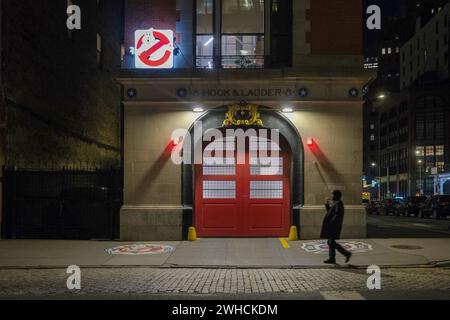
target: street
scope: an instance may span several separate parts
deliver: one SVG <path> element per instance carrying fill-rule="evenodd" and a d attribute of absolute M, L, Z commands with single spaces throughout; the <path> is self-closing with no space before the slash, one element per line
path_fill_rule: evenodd
<path fill-rule="evenodd" d="M 368 238 L 446 238 L 450 237 L 450 220 L 444 220 L 422 219 L 414 217 L 407 217 L 401 216 L 397 217 L 391 216 L 381 216 L 370 214 L 368 216 Z"/>
<path fill-rule="evenodd" d="M 189 300 L 193 299 L 250 300 L 319 300 L 434 299 L 450 299 L 450 273 L 448 253 L 449 221 L 400 217 L 368 215 L 369 239 L 361 240 L 373 247 L 373 252 L 355 252 L 351 266 L 341 263 L 337 266 L 329 266 L 321 263 L 326 256 L 326 251 L 319 254 L 302 250 L 308 241 L 288 242 L 288 248 L 284 248 L 278 239 L 201 239 L 195 242 L 168 243 L 177 248 L 174 252 L 154 255 L 134 256 L 109 255 L 105 250 L 120 244 L 115 242 L 21 241 L 1 241 L 0 249 L 0 299 L 110 299 Z M 78 264 L 81 269 L 81 290 L 69 290 L 66 283 L 70 275 L 66 273 L 67 265 Z M 372 263 L 381 266 L 381 290 L 369 290 L 367 284 L 369 277 L 366 267 Z"/>
<path fill-rule="evenodd" d="M 199 269 L 114 268 L 92 269 L 82 269 L 81 290 L 69 291 L 66 286 L 67 275 L 64 269 L 0 270 L 0 299 L 164 299 L 168 300 L 180 299 L 295 299 L 332 300 L 336 299 L 353 300 L 376 299 L 450 299 L 450 268 L 391 268 L 381 270 L 381 290 L 368 290 L 366 284 L 368 277 L 365 269 L 344 269 L 340 268 L 312 269 L 292 269 L 288 270 L 272 269 Z"/>

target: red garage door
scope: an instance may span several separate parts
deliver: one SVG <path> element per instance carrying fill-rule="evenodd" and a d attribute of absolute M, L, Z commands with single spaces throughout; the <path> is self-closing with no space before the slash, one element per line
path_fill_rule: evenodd
<path fill-rule="evenodd" d="M 287 236 L 289 232 L 291 207 L 290 192 L 290 168 L 291 160 L 285 141 L 279 144 L 263 138 L 247 138 L 245 149 L 242 154 L 237 152 L 236 138 L 232 137 L 216 141 L 204 146 L 203 165 L 196 165 L 195 196 L 195 223 L 199 237 L 274 237 Z M 217 152 L 220 148 L 224 151 Z M 258 148 L 262 152 L 257 152 Z"/>

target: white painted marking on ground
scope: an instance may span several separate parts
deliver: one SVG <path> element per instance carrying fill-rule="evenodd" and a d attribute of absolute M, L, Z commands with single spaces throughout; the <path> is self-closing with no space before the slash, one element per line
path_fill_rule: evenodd
<path fill-rule="evenodd" d="M 355 291 L 321 291 L 320 293 L 325 300 L 366 300 L 362 295 Z"/>

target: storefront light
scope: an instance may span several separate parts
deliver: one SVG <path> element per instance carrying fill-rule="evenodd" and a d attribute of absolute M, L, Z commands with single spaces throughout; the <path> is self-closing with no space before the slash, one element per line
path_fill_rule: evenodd
<path fill-rule="evenodd" d="M 204 112 L 204 108 L 200 107 L 195 107 L 193 110 L 194 113 L 202 113 Z"/>

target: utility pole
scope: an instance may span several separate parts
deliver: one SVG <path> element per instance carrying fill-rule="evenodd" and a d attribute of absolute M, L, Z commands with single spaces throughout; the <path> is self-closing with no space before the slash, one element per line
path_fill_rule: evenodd
<path fill-rule="evenodd" d="M 386 167 L 387 171 L 387 194 L 390 198 L 391 191 L 390 193 L 390 172 L 389 165 Z"/>
<path fill-rule="evenodd" d="M 419 167 L 419 179 L 420 191 L 419 189 L 420 195 L 423 195 L 423 190 L 422 173 L 422 160 L 420 160 L 418 161 Z"/>

